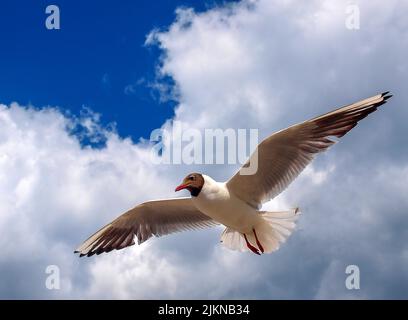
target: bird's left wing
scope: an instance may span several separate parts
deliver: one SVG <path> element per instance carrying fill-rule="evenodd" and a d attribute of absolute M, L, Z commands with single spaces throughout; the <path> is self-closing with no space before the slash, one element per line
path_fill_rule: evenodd
<path fill-rule="evenodd" d="M 386 92 L 343 107 L 280 131 L 268 137 L 258 145 L 257 149 L 244 166 L 246 168 L 253 164 L 257 164 L 257 170 L 254 174 L 244 175 L 238 171 L 226 184 L 230 191 L 253 207 L 258 207 L 263 203 L 273 198 L 285 189 L 313 159 L 316 154 L 325 150 L 336 142 L 328 138 L 333 136 L 339 138 L 356 126 L 358 122 L 374 111 L 392 96 Z"/>
<path fill-rule="evenodd" d="M 110 223 L 102 228 L 90 237 L 76 249 L 75 253 L 79 253 L 82 256 L 91 256 L 116 249 L 118 250 L 134 244 L 134 236 L 137 236 L 139 245 L 154 235 L 157 237 L 168 234 L 185 230 L 216 226 L 219 224 L 197 209 L 192 202 L 191 198 L 174 198 L 176 199 L 157 200 L 145 202 L 126 212 Z"/>

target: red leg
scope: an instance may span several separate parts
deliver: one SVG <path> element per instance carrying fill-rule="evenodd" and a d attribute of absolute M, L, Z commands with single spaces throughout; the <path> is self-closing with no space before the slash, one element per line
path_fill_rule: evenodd
<path fill-rule="evenodd" d="M 253 229 L 253 230 L 255 237 L 257 245 L 261 252 L 264 253 L 264 249 L 257 237 L 257 235 L 255 229 Z"/>
<path fill-rule="evenodd" d="M 246 242 L 247 247 L 253 252 L 256 254 L 260 255 L 260 254 L 257 248 L 256 248 L 250 244 L 246 236 L 246 234 L 242 234 L 244 235 L 244 238 Z"/>

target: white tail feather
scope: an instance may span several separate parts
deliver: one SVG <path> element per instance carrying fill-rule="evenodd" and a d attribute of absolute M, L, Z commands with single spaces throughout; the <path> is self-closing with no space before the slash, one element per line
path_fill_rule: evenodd
<path fill-rule="evenodd" d="M 281 243 L 284 243 L 293 231 L 296 225 L 296 221 L 299 216 L 299 209 L 296 208 L 288 211 L 273 212 L 263 211 L 259 213 L 262 215 L 263 220 L 255 229 L 258 239 L 263 247 L 265 253 L 270 253 L 279 249 Z M 221 242 L 230 249 L 240 251 L 249 251 L 242 233 L 239 232 L 227 227 L 224 231 L 221 237 Z M 257 247 L 255 236 L 252 231 L 251 233 L 246 235 L 248 240 L 253 246 Z"/>

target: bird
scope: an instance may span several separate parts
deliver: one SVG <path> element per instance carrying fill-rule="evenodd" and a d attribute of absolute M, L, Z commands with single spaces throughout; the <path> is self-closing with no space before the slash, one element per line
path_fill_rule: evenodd
<path fill-rule="evenodd" d="M 194 172 L 187 175 L 179 186 L 175 187 L 176 192 L 185 189 L 190 192 L 190 197 L 175 198 L 147 201 L 124 213 L 92 235 L 74 251 L 81 257 L 97 255 L 135 245 L 135 237 L 139 245 L 153 236 L 159 237 L 180 231 L 213 227 L 221 224 L 225 227 L 221 235 L 221 243 L 232 250 L 253 252 L 258 255 L 274 252 L 284 243 L 294 230 L 300 212 L 298 208 L 282 211 L 262 211 L 262 204 L 272 199 L 285 190 L 288 186 L 317 155 L 330 147 L 353 128 L 363 119 L 387 102 L 392 95 L 388 91 L 339 108 L 306 121 L 296 124 L 272 134 L 260 143 L 244 165 L 227 182 L 218 182 L 206 174 Z M 242 174 L 244 169 L 249 167 L 253 162 L 257 162 L 257 170 L 252 174 Z"/>

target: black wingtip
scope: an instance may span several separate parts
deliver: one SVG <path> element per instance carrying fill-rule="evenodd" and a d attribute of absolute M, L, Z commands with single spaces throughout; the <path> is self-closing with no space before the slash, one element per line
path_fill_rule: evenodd
<path fill-rule="evenodd" d="M 386 91 L 382 93 L 381 96 L 383 99 L 385 101 L 392 97 L 394 95 L 390 94 L 389 95 L 390 91 Z"/>
<path fill-rule="evenodd" d="M 78 254 L 79 253 L 79 256 L 80 258 L 84 256 L 84 254 L 80 253 L 80 251 L 76 250 L 75 249 L 74 254 Z"/>

